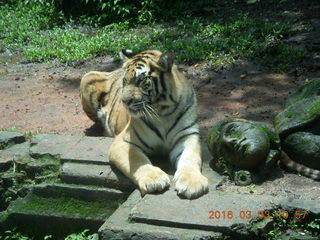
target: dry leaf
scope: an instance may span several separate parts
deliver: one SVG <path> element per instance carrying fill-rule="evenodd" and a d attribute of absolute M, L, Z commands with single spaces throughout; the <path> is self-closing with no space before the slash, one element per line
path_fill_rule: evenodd
<path fill-rule="evenodd" d="M 241 74 L 240 77 L 240 79 L 243 79 L 247 77 L 247 74 Z"/>

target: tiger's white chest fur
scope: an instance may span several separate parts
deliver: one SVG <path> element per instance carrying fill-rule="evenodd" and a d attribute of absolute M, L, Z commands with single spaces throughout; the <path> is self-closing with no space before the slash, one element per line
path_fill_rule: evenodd
<path fill-rule="evenodd" d="M 180 155 L 182 151 L 190 147 L 182 141 L 184 138 L 194 134 L 198 134 L 199 130 L 197 123 L 196 112 L 196 101 L 194 95 L 189 93 L 179 99 L 181 100 L 176 107 L 174 112 L 168 116 L 159 114 L 159 118 L 146 118 L 132 119 L 130 124 L 133 130 L 134 140 L 143 150 L 147 155 L 166 155 L 170 156 L 171 162 L 175 164 L 179 155 Z"/>

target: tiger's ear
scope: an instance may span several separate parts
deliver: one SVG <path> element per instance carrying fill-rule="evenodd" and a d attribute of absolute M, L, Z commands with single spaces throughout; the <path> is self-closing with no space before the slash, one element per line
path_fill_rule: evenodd
<path fill-rule="evenodd" d="M 171 52 L 164 52 L 160 57 L 158 63 L 164 70 L 164 71 L 168 72 L 171 71 L 172 66 L 174 61 L 174 54 Z"/>
<path fill-rule="evenodd" d="M 124 61 L 122 62 L 125 62 L 135 55 L 135 54 L 132 50 L 126 49 L 122 49 L 119 54 L 121 59 Z"/>

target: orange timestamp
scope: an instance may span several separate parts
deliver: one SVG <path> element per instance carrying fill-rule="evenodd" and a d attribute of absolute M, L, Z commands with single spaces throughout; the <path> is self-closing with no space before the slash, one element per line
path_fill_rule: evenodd
<path fill-rule="evenodd" d="M 227 211 L 223 210 L 210 210 L 209 213 L 209 219 L 235 219 L 233 218 L 242 219 L 250 219 L 255 218 L 264 219 L 268 219 L 274 216 L 276 216 L 285 219 L 294 219 L 292 218 L 300 219 L 304 219 L 306 216 L 308 212 L 305 210 L 285 211 L 281 210 L 275 211 L 263 210 L 255 212 L 254 211 L 246 210 L 242 210 L 238 212 L 235 213 L 235 212 L 231 210 Z"/>

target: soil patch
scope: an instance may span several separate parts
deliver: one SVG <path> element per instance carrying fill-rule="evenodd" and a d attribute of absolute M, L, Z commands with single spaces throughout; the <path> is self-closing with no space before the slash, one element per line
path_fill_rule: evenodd
<path fill-rule="evenodd" d="M 79 88 L 81 77 L 90 70 L 111 71 L 121 65 L 109 57 L 100 57 L 77 66 L 58 66 L 46 63 L 10 64 L 0 65 L 0 94 L 2 101 L 0 107 L 0 128 L 5 129 L 14 127 L 19 131 L 24 132 L 61 133 L 71 135 L 87 135 L 102 136 L 101 128 L 88 119 L 82 109 L 79 96 Z M 191 66 L 181 65 L 180 68 L 193 83 L 198 94 L 199 116 L 199 123 L 201 127 L 201 135 L 205 136 L 210 128 L 214 123 L 227 117 L 244 118 L 249 120 L 262 121 L 272 126 L 274 116 L 282 110 L 286 97 L 297 90 L 300 85 L 308 78 L 320 77 L 320 72 L 314 72 L 298 77 L 292 74 L 278 74 L 264 71 L 256 64 L 248 62 L 239 62 L 233 70 L 217 72 L 207 63 Z"/>

